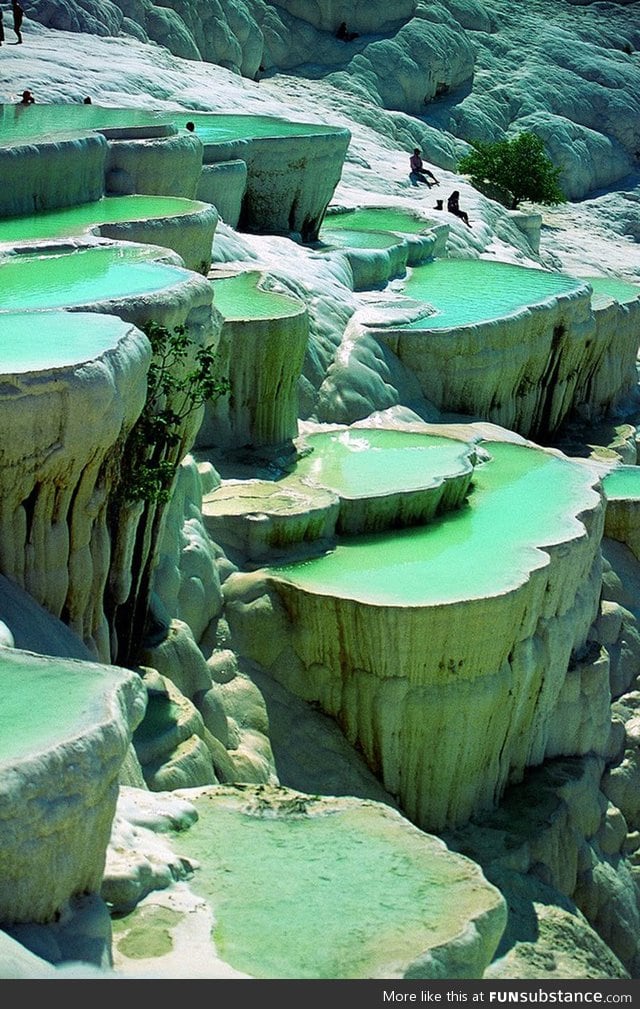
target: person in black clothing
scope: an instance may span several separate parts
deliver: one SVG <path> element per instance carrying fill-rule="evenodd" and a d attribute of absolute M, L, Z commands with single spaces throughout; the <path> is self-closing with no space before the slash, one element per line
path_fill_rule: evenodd
<path fill-rule="evenodd" d="M 31 91 L 25 89 L 22 93 L 21 100 L 17 103 L 20 105 L 30 105 L 35 103 L 35 99 Z"/>
<path fill-rule="evenodd" d="M 3 20 L 3 13 L 0 8 L 0 46 L 5 40 Z"/>
<path fill-rule="evenodd" d="M 447 201 L 447 209 L 449 212 L 462 219 L 467 226 L 471 227 L 467 213 L 461 210 L 459 206 L 459 191 L 454 191 L 449 197 Z"/>
<path fill-rule="evenodd" d="M 17 44 L 21 44 L 23 40 L 21 30 L 24 12 L 23 9 L 18 0 L 12 0 L 13 29 L 17 37 Z"/>
<path fill-rule="evenodd" d="M 336 38 L 346 42 L 351 41 L 359 37 L 358 33 L 348 31 L 346 22 L 342 21 L 338 27 L 335 33 Z"/>

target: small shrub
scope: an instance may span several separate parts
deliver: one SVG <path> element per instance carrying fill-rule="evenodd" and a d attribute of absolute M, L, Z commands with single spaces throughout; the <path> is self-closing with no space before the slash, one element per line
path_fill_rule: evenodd
<path fill-rule="evenodd" d="M 565 202 L 566 198 L 557 181 L 562 169 L 555 166 L 545 152 L 543 141 L 536 135 L 530 132 L 523 132 L 513 139 L 494 142 L 471 141 L 472 150 L 460 159 L 457 168 L 460 173 L 468 175 L 478 190 L 488 183 L 507 193 L 511 209 L 516 209 L 523 199 L 550 206 Z"/>

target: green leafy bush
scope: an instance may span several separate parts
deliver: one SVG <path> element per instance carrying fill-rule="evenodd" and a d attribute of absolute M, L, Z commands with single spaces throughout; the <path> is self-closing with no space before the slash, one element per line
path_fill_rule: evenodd
<path fill-rule="evenodd" d="M 121 494 L 128 502 L 143 501 L 164 504 L 168 499 L 176 469 L 175 449 L 181 443 L 183 422 L 207 401 L 214 401 L 228 390 L 228 381 L 219 377 L 216 356 L 209 348 L 194 347 L 183 326 L 174 327 L 173 332 L 153 321 L 143 329 L 151 344 L 153 355 L 147 378 L 147 395 L 144 408 L 127 441 L 122 472 Z"/>
<path fill-rule="evenodd" d="M 556 205 L 565 202 L 566 198 L 558 182 L 561 171 L 546 154 L 543 142 L 538 136 L 530 132 L 523 132 L 513 139 L 493 142 L 471 141 L 472 150 L 460 159 L 457 168 L 460 173 L 468 175 L 473 185 L 480 190 L 487 184 L 496 187 L 507 195 L 507 205 L 516 210 L 522 200 L 549 205 Z"/>

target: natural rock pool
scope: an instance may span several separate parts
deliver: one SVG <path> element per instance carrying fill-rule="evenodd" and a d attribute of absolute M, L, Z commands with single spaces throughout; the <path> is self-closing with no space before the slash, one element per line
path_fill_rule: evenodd
<path fill-rule="evenodd" d="M 154 261 L 158 250 L 113 245 L 58 251 L 38 252 L 9 256 L 0 262 L 0 304 L 3 310 L 33 310 L 86 304 L 162 290 L 185 281 L 190 275 L 182 268 Z"/>
<path fill-rule="evenodd" d="M 124 335 L 130 331 L 130 325 L 113 316 L 57 311 L 44 311 L 37 314 L 12 312 L 0 312 L 0 375 L 29 373 L 71 366 L 92 360 L 108 350 L 115 348 Z"/>

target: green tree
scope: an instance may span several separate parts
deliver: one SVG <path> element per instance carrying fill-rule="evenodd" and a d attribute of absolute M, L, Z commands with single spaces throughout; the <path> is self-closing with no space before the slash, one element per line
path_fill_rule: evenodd
<path fill-rule="evenodd" d="M 152 358 L 147 377 L 147 395 L 143 411 L 123 444 L 120 458 L 114 463 L 118 468 L 110 509 L 112 556 L 121 566 L 123 557 L 128 559 L 128 585 L 124 588 L 121 570 L 110 576 L 105 608 L 109 621 L 114 661 L 123 666 L 135 667 L 148 628 L 152 579 L 165 512 L 170 499 L 178 466 L 193 443 L 204 405 L 229 391 L 229 381 L 220 374 L 218 358 L 212 350 L 193 341 L 184 326 L 177 326 L 172 330 L 151 321 L 143 330 L 151 343 Z"/>
<path fill-rule="evenodd" d="M 469 176 L 473 185 L 480 190 L 487 184 L 494 186 L 506 194 L 506 201 L 511 209 L 516 209 L 523 199 L 542 204 L 555 205 L 565 202 L 566 198 L 558 182 L 562 169 L 556 167 L 546 153 L 543 142 L 537 135 L 530 132 L 522 132 L 513 139 L 494 142 L 471 141 L 472 150 L 461 158 L 457 167 L 458 171 Z"/>

